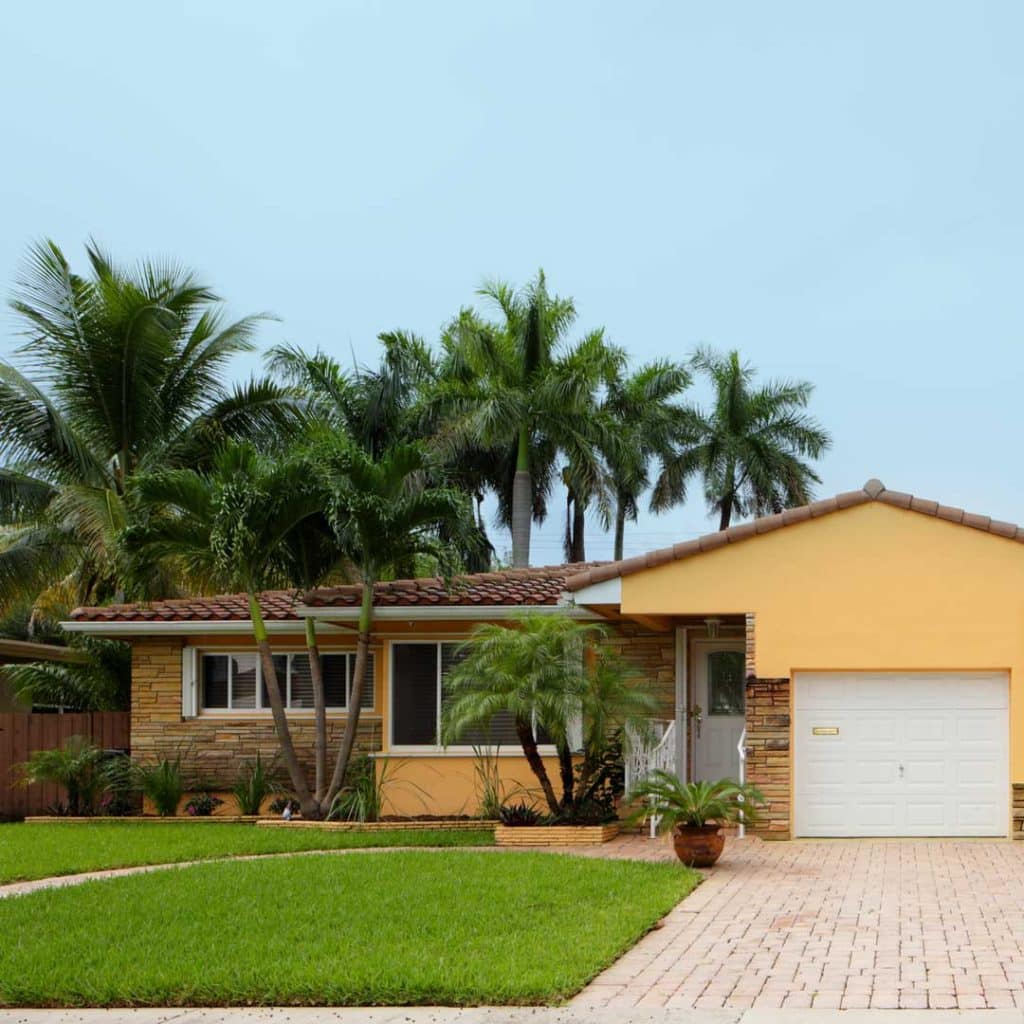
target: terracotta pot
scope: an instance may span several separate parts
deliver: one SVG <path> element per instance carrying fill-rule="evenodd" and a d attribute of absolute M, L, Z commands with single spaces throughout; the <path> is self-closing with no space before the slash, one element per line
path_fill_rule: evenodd
<path fill-rule="evenodd" d="M 725 838 L 718 824 L 706 824 L 702 826 L 677 826 L 673 831 L 673 843 L 676 854 L 680 861 L 690 867 L 707 868 L 713 866 L 720 857 L 724 847 Z"/>

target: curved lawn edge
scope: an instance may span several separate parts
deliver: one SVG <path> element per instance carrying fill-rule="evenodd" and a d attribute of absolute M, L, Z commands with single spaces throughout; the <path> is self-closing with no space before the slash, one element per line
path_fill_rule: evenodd
<path fill-rule="evenodd" d="M 182 874 L 151 868 L 76 891 L 53 889 L 30 898 L 0 901 L 0 927 L 20 940 L 0 949 L 0 1005 L 25 1007 L 138 1006 L 258 1006 L 552 1005 L 569 999 L 634 945 L 695 887 L 700 876 L 678 865 L 577 857 L 556 852 L 514 851 L 516 856 L 480 856 L 508 851 L 486 848 L 454 851 L 387 849 L 388 857 L 269 856 L 189 865 Z"/>
<path fill-rule="evenodd" d="M 294 857 L 328 856 L 421 851 L 439 853 L 453 850 L 475 852 L 503 852 L 492 846 L 421 846 L 374 846 L 326 849 L 314 849 L 235 855 L 227 854 L 186 861 L 171 861 L 162 863 L 142 864 L 69 874 L 56 875 L 4 884 L 0 884 L 0 900 L 55 889 L 68 888 L 93 882 L 109 880 L 149 873 L 191 868 L 211 864 L 255 861 Z"/>
<path fill-rule="evenodd" d="M 152 829 L 136 825 L 122 826 L 114 824 L 22 824 L 0 825 L 0 887 L 49 878 L 81 875 L 118 869 L 213 860 L 234 857 L 365 848 L 490 846 L 494 842 L 491 830 L 422 830 L 371 832 L 268 829 L 257 829 L 249 824 L 224 824 L 212 829 L 184 821 Z"/>

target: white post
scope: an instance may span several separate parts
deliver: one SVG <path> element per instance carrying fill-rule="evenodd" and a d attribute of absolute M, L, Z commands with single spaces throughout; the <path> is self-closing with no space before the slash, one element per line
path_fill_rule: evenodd
<path fill-rule="evenodd" d="M 682 783 L 687 781 L 688 751 L 688 628 L 678 626 L 675 631 L 675 735 L 676 773 Z"/>
<path fill-rule="evenodd" d="M 741 787 L 745 782 L 745 766 L 746 754 L 745 750 L 746 736 L 746 728 L 744 727 L 737 747 L 739 756 L 739 780 Z M 741 811 L 738 833 L 738 838 L 744 838 L 745 834 L 745 821 Z M 739 798 L 740 803 L 745 802 L 742 794 Z"/>

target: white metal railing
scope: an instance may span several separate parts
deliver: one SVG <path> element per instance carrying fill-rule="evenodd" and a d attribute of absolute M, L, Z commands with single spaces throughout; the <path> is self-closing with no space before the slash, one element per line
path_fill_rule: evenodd
<path fill-rule="evenodd" d="M 625 787 L 627 795 L 655 770 L 676 774 L 675 720 L 651 720 L 649 736 L 643 736 L 636 730 L 629 730 L 627 748 L 625 755 Z M 651 838 L 655 837 L 660 819 L 652 799 L 649 821 Z"/>

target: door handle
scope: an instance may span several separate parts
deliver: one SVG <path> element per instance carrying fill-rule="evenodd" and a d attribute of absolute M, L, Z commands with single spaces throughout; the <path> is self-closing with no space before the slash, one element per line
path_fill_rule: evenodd
<path fill-rule="evenodd" d="M 901 779 L 904 777 L 905 769 L 904 765 L 901 762 L 898 766 L 898 775 Z"/>

